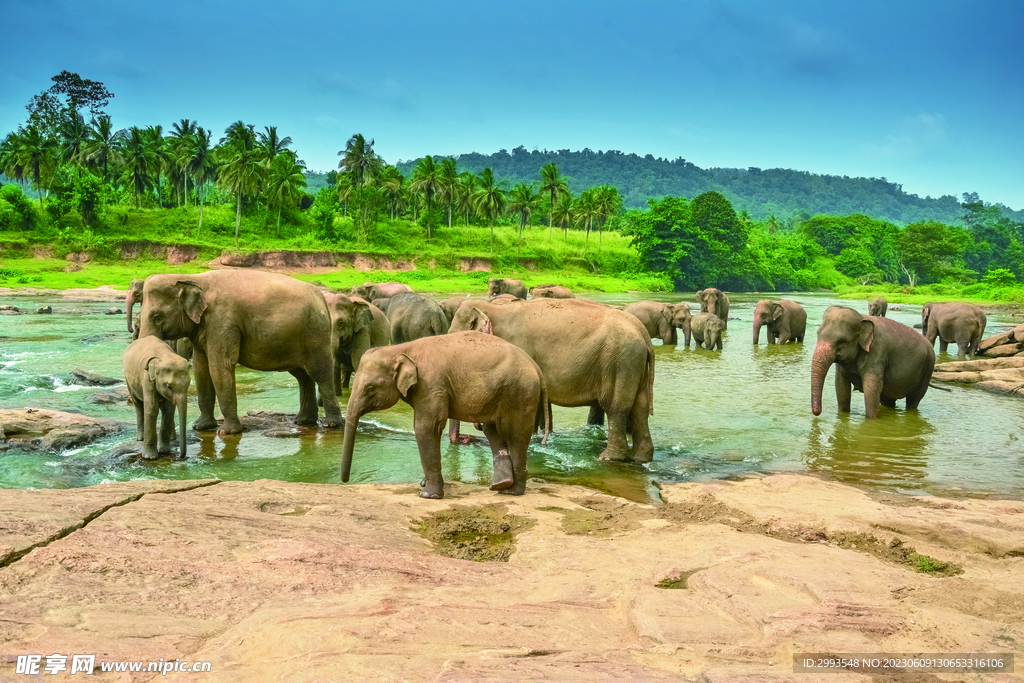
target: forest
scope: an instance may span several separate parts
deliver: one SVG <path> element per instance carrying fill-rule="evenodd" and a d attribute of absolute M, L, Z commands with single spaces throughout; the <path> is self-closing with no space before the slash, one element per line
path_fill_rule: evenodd
<path fill-rule="evenodd" d="M 65 71 L 27 104 L 27 121 L 0 139 L 0 230 L 8 240 L 22 237 L 72 250 L 100 252 L 116 240 L 140 238 L 256 250 L 261 248 L 366 251 L 406 256 L 427 254 L 443 265 L 460 255 L 485 255 L 514 269 L 520 257 L 539 258 L 549 268 L 575 267 L 597 274 L 645 278 L 650 288 L 758 290 L 834 289 L 846 286 L 914 288 L 935 283 L 954 288 L 978 282 L 1012 287 L 1024 268 L 1024 231 L 1019 214 L 981 200 L 977 194 L 923 200 L 882 179 L 852 179 L 777 170 L 703 170 L 681 159 L 670 161 L 611 152 L 527 152 L 523 147 L 489 156 L 425 157 L 414 162 L 389 164 L 374 151 L 375 141 L 357 132 L 338 151 L 338 169 L 323 173 L 308 170 L 290 139 L 276 128 L 235 121 L 219 134 L 184 117 L 165 129 L 160 125 L 117 128 L 104 110 L 114 95 L 102 84 Z"/>

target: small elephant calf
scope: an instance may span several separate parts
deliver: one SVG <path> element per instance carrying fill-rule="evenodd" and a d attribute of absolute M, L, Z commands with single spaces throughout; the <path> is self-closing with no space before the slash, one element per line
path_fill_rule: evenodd
<path fill-rule="evenodd" d="M 180 436 L 178 457 L 183 460 L 186 456 L 186 418 L 188 390 L 190 385 L 189 362 L 179 355 L 165 342 L 154 336 L 147 336 L 134 341 L 126 350 L 123 359 L 123 366 L 128 389 L 136 409 L 138 439 L 144 442 L 142 458 L 150 460 L 171 452 L 171 442 L 175 436 L 174 421 L 175 410 L 179 412 Z M 161 426 L 157 432 L 157 412 L 161 414 Z"/>
<path fill-rule="evenodd" d="M 414 429 L 424 474 L 422 498 L 443 498 L 440 440 L 446 422 L 451 419 L 480 423 L 491 447 L 494 467 L 491 489 L 517 495 L 525 494 L 527 474 L 527 448 L 538 423 L 544 425 L 545 440 L 550 430 L 547 388 L 539 367 L 522 349 L 497 337 L 473 330 L 416 339 L 406 343 L 369 349 L 364 354 L 355 375 L 347 407 L 341 478 L 346 483 L 349 479 L 356 430 L 360 417 L 366 413 L 388 409 L 402 399 L 414 408 Z"/>
<path fill-rule="evenodd" d="M 722 333 L 725 327 L 723 320 L 713 313 L 705 312 L 692 317 L 691 322 L 691 333 L 698 349 L 702 345 L 709 350 L 723 350 Z"/>

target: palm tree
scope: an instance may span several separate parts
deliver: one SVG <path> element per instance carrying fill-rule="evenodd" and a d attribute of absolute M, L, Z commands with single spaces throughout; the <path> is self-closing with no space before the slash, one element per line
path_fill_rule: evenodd
<path fill-rule="evenodd" d="M 267 192 L 268 204 L 278 206 L 277 231 L 277 236 L 280 236 L 280 223 L 282 208 L 286 204 L 293 205 L 297 203 L 306 184 L 304 172 L 305 163 L 297 159 L 295 153 L 290 150 L 276 154 L 270 164 L 267 185 Z"/>
<path fill-rule="evenodd" d="M 229 125 L 219 143 L 222 146 L 226 145 L 239 149 L 252 150 L 256 145 L 256 137 L 254 131 L 254 126 L 250 124 L 245 124 L 243 121 L 239 120 Z"/>
<path fill-rule="evenodd" d="M 480 185 L 473 195 L 473 207 L 475 212 L 490 223 L 491 245 L 493 250 L 494 223 L 500 216 L 504 214 L 507 203 L 507 198 L 503 188 L 504 180 L 500 183 L 495 182 L 492 169 L 488 167 L 483 170 L 480 179 Z"/>
<path fill-rule="evenodd" d="M 174 167 L 181 173 L 183 206 L 187 207 L 187 187 L 189 174 L 187 170 L 189 155 L 190 139 L 196 132 L 197 124 L 189 119 L 185 118 L 172 125 L 172 131 L 169 136 L 171 152 L 174 159 Z"/>
<path fill-rule="evenodd" d="M 262 148 L 269 164 L 273 160 L 280 154 L 286 151 L 291 151 L 287 149 L 292 143 L 292 139 L 287 136 L 283 138 L 278 137 L 277 126 L 264 127 L 265 132 L 256 134 L 258 138 L 258 143 Z"/>
<path fill-rule="evenodd" d="M 21 141 L 19 134 L 16 132 L 10 132 L 0 143 L 0 172 L 10 179 L 23 184 L 25 180 L 25 168 L 20 159 L 19 152 Z"/>
<path fill-rule="evenodd" d="M 357 133 L 348 140 L 345 149 L 338 152 L 338 155 L 343 157 L 339 164 L 339 169 L 349 176 L 353 187 L 356 188 L 358 202 L 362 212 L 362 189 L 367 180 L 373 178 L 384 164 L 383 160 L 373 151 L 374 140 L 372 139 L 367 143 L 363 135 Z"/>
<path fill-rule="evenodd" d="M 478 177 L 473 173 L 468 171 L 460 175 L 458 180 L 457 197 L 458 207 L 460 211 L 464 212 L 465 220 L 467 227 L 469 224 L 469 215 L 473 208 L 473 199 L 477 186 Z"/>
<path fill-rule="evenodd" d="M 246 195 L 257 195 L 267 172 L 263 163 L 264 151 L 257 147 L 252 128 L 238 121 L 227 129 L 219 151 L 218 180 L 222 187 L 236 195 L 235 249 L 238 249 L 238 239 L 243 201 Z"/>
<path fill-rule="evenodd" d="M 154 161 L 153 171 L 155 171 L 157 190 L 157 205 L 162 208 L 163 204 L 161 178 L 163 172 L 171 166 L 173 160 L 162 132 L 162 125 L 149 126 L 145 131 Z"/>
<path fill-rule="evenodd" d="M 104 184 L 109 181 L 109 164 L 120 164 L 123 160 L 121 152 L 126 134 L 124 130 L 114 131 L 112 125 L 110 116 L 105 114 L 98 117 L 93 124 L 88 127 L 87 134 L 87 139 L 83 147 L 83 157 L 88 164 L 94 164 L 102 167 Z"/>
<path fill-rule="evenodd" d="M 338 175 L 335 187 L 338 196 L 338 200 L 342 206 L 342 214 L 347 216 L 348 203 L 351 198 L 353 190 L 353 182 L 351 176 L 343 174 Z"/>
<path fill-rule="evenodd" d="M 540 195 L 534 192 L 533 184 L 520 183 L 514 187 L 510 193 L 507 209 L 509 213 L 520 213 L 519 241 L 521 242 L 522 235 L 531 214 L 538 208 Z"/>
<path fill-rule="evenodd" d="M 540 193 L 550 193 L 550 205 L 552 211 L 555 206 L 558 198 L 569 194 L 568 183 L 569 178 L 561 175 L 557 166 L 553 161 L 540 169 L 540 174 L 542 179 L 542 183 L 540 189 Z M 551 237 L 552 216 L 549 210 L 549 241 Z"/>
<path fill-rule="evenodd" d="M 386 196 L 389 204 L 389 216 L 393 221 L 397 216 L 406 182 L 404 177 L 395 166 L 389 165 L 384 167 L 379 178 L 379 186 Z"/>
<path fill-rule="evenodd" d="M 574 202 L 571 194 L 567 193 L 560 196 L 551 211 L 551 220 L 562 228 L 564 232 L 564 242 L 567 242 L 567 234 L 568 226 L 573 219 L 573 214 Z"/>
<path fill-rule="evenodd" d="M 413 191 L 424 194 L 426 206 L 425 220 L 429 239 L 431 235 L 430 230 L 430 214 L 432 199 L 439 189 L 442 181 L 440 171 L 432 156 L 428 155 L 419 162 L 414 170 L 412 181 L 410 187 Z"/>
<path fill-rule="evenodd" d="M 573 211 L 573 216 L 576 223 L 585 227 L 586 231 L 585 251 L 589 244 L 589 235 L 593 220 L 598 214 L 598 206 L 595 188 L 590 188 L 586 190 L 576 199 Z"/>
<path fill-rule="evenodd" d="M 152 137 L 136 125 L 128 129 L 124 142 L 122 154 L 125 165 L 132 175 L 134 191 L 137 209 L 141 208 L 139 194 L 145 192 L 152 188 L 152 172 L 158 168 L 158 161 L 150 146 Z"/>
<path fill-rule="evenodd" d="M 618 192 L 617 188 L 607 185 L 601 185 L 596 189 L 595 196 L 595 203 L 596 215 L 601 219 L 598 227 L 599 237 L 599 251 L 601 247 L 602 226 L 607 222 L 610 217 L 619 213 L 622 203 L 621 198 Z"/>
<path fill-rule="evenodd" d="M 81 164 L 83 160 L 82 150 L 87 139 L 88 129 L 84 119 L 81 114 L 76 111 L 70 111 L 67 117 L 63 119 L 58 129 L 60 140 L 60 163 L 68 163 Z M 81 165 L 78 169 L 78 177 L 81 178 Z"/>
<path fill-rule="evenodd" d="M 453 208 L 459 197 L 459 177 L 457 171 L 457 164 L 454 158 L 448 157 L 443 160 L 441 164 L 439 174 L 440 182 L 438 193 L 441 200 L 447 205 L 448 221 L 448 227 L 451 228 Z"/>
<path fill-rule="evenodd" d="M 185 171 L 192 176 L 200 207 L 199 222 L 197 230 L 197 236 L 201 231 L 203 216 L 205 193 L 205 186 L 216 178 L 216 167 L 213 149 L 211 145 L 212 132 L 197 126 L 194 133 L 185 140 L 183 156 L 186 160 Z"/>
<path fill-rule="evenodd" d="M 44 186 L 43 179 L 44 175 L 50 175 L 56 162 L 59 151 L 59 147 L 56 139 L 45 136 L 39 126 L 35 123 L 31 123 L 23 129 L 18 137 L 19 144 L 17 153 L 20 164 L 25 168 L 36 189 L 42 193 Z M 43 205 L 43 198 L 41 194 L 40 204 Z"/>

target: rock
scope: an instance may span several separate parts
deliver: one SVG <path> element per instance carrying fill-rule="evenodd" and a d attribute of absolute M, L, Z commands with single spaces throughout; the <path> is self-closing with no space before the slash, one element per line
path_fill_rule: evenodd
<path fill-rule="evenodd" d="M 80 272 L 84 268 L 80 264 L 72 262 L 67 264 L 64 269 L 64 272 L 69 273 Z"/>
<path fill-rule="evenodd" d="M 8 312 L 19 313 L 20 311 L 19 307 L 12 305 L 8 305 L 0 305 L 0 311 L 4 311 Z"/>
<path fill-rule="evenodd" d="M 940 372 L 952 372 L 992 370 L 1010 368 L 1024 368 L 1024 359 L 1008 358 L 983 358 L 979 359 L 964 361 L 955 361 L 935 364 L 935 371 Z"/>
<path fill-rule="evenodd" d="M 95 392 L 90 399 L 91 404 L 105 405 L 120 404 L 128 402 L 130 405 L 130 395 L 127 386 L 121 387 L 109 392 Z"/>
<path fill-rule="evenodd" d="M 978 382 L 976 386 L 984 390 L 999 394 L 1024 397 L 1024 382 L 1018 382 L 999 380 L 988 380 Z"/>
<path fill-rule="evenodd" d="M 984 352 L 984 356 L 993 358 L 1010 357 L 1015 355 L 1024 349 L 1024 343 L 1006 343 L 988 349 Z"/>
<path fill-rule="evenodd" d="M 0 426 L 8 447 L 18 447 L 30 449 L 61 450 L 83 446 L 101 437 L 120 431 L 121 427 L 116 421 L 53 410 L 27 408 L 23 410 L 7 409 L 0 409 Z"/>
<path fill-rule="evenodd" d="M 105 313 L 105 315 L 123 315 L 123 311 L 116 307 L 110 307 Z"/>
<path fill-rule="evenodd" d="M 35 310 L 35 314 L 52 314 L 53 311 L 51 306 L 47 305 L 48 306 L 41 307 Z"/>
<path fill-rule="evenodd" d="M 663 486 L 664 506 L 639 505 L 584 488 L 530 482 L 525 497 L 504 497 L 477 486 L 448 484 L 446 500 L 419 500 L 416 486 L 337 486 L 281 482 L 139 481 L 68 490 L 8 491 L 0 508 L 0 575 L 5 631 L 0 676 L 13 678 L 16 654 L 106 652 L 96 659 L 211 661 L 213 681 L 327 680 L 456 681 L 790 681 L 793 652 L 1002 652 L 1019 650 L 1024 604 L 1020 591 L 1020 555 L 1024 550 L 1024 503 L 869 494 L 853 487 L 798 475 L 777 475 L 741 481 Z M 490 541 L 476 530 L 495 523 L 511 542 L 506 561 L 469 561 L 445 556 L 414 529 L 437 541 L 445 518 L 465 552 Z M 906 559 L 928 557 L 924 566 L 939 573 L 916 572 Z M 813 680 L 860 681 L 868 677 L 843 674 Z"/>
<path fill-rule="evenodd" d="M 74 369 L 71 374 L 75 377 L 78 383 L 95 386 L 108 386 L 123 383 L 124 379 L 108 377 L 80 369 Z"/>
<path fill-rule="evenodd" d="M 1013 341 L 1013 330 L 1008 330 L 984 339 L 979 344 L 979 352 L 984 353 L 990 349 Z"/>

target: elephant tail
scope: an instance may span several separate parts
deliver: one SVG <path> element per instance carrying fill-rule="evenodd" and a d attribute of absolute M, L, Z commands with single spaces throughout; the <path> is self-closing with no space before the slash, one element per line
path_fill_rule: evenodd
<path fill-rule="evenodd" d="M 538 427 L 542 424 L 544 431 L 542 441 L 542 445 L 547 445 L 551 429 L 551 407 L 546 382 L 542 374 L 540 375 L 541 385 L 541 396 L 536 423 Z"/>
<path fill-rule="evenodd" d="M 951 392 L 951 389 L 943 387 L 941 387 L 930 383 L 927 385 L 931 388 L 947 392 Z"/>

